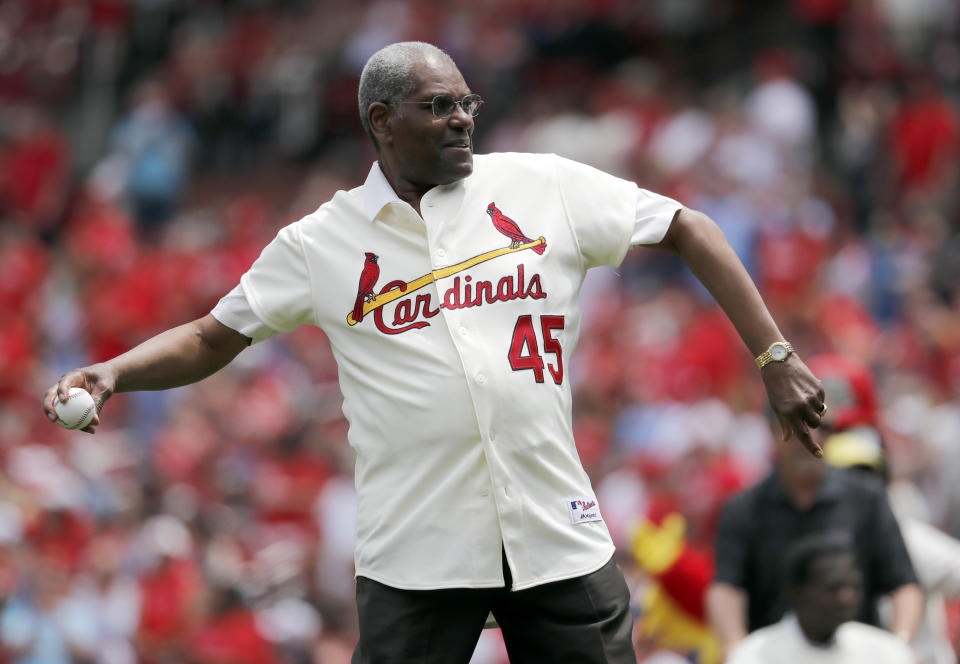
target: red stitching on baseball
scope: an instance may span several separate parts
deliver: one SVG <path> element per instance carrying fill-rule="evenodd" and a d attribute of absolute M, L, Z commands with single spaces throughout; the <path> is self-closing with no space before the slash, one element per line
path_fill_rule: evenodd
<path fill-rule="evenodd" d="M 88 406 L 81 416 L 78 420 L 76 425 L 70 426 L 58 416 L 58 421 L 67 428 L 72 429 L 77 429 L 83 423 L 90 411 L 95 405 L 95 401 L 92 406 Z M 68 393 L 68 401 L 74 398 L 82 397 L 86 391 L 79 391 L 75 393 Z"/>
<path fill-rule="evenodd" d="M 86 408 L 79 420 L 78 426 L 85 421 L 93 406 L 91 405 Z"/>

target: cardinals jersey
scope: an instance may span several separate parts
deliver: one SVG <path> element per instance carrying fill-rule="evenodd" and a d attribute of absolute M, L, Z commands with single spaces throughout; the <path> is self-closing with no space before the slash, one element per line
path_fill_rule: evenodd
<path fill-rule="evenodd" d="M 590 167 L 551 155 L 477 154 L 472 175 L 453 184 L 435 187 L 421 198 L 421 215 L 397 197 L 376 163 L 363 186 L 339 193 L 315 212 L 281 230 L 233 291 L 212 312 L 220 321 L 258 341 L 305 324 L 320 326 L 328 337 L 337 363 L 350 444 L 355 449 L 358 502 L 355 547 L 356 573 L 397 588 L 502 587 L 501 545 L 518 589 L 590 573 L 609 561 L 614 548 L 588 477 L 580 463 L 572 432 L 569 366 L 580 328 L 578 294 L 586 270 L 594 265 L 618 265 L 631 245 L 660 241 L 681 204 Z"/>

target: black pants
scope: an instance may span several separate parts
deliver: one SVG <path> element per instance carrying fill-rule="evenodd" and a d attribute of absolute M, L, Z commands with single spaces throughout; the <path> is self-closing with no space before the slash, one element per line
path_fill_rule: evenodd
<path fill-rule="evenodd" d="M 357 604 L 359 615 L 360 637 L 351 664 L 468 664 L 489 612 L 493 613 L 501 629 L 511 664 L 636 664 L 631 640 L 632 620 L 629 604 L 629 592 L 621 571 L 612 558 L 604 567 L 588 575 L 510 593 L 509 569 L 504 561 L 506 588 L 495 589 L 399 590 L 364 577 L 357 578 Z"/>

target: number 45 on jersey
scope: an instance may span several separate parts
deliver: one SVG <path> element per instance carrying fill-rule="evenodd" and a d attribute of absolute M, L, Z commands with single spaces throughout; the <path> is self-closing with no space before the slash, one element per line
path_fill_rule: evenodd
<path fill-rule="evenodd" d="M 521 316 L 517 319 L 507 357 L 513 371 L 532 370 L 537 383 L 544 383 L 545 377 L 544 371 L 545 365 L 556 385 L 562 384 L 563 378 L 562 344 L 553 336 L 553 330 L 564 330 L 564 315 L 539 315 L 539 326 L 535 325 L 533 316 L 528 314 Z M 544 354 L 552 354 L 555 358 L 555 363 L 545 362 L 541 351 L 541 347 Z"/>

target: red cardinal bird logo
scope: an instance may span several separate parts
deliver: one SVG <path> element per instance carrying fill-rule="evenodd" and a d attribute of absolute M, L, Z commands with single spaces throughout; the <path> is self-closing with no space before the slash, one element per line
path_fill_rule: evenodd
<path fill-rule="evenodd" d="M 534 240 L 524 235 L 517 224 L 511 219 L 505 215 L 496 207 L 495 203 L 491 202 L 486 209 L 487 214 L 490 215 L 493 224 L 496 229 L 504 235 L 511 239 L 510 248 L 515 248 L 523 244 L 534 242 Z M 539 255 L 544 254 L 546 243 L 535 246 L 530 248 Z"/>
<path fill-rule="evenodd" d="M 363 270 L 360 276 L 359 281 L 358 291 L 353 311 L 353 319 L 358 323 L 362 320 L 364 313 L 363 309 L 365 303 L 376 299 L 373 289 L 379 277 L 380 269 L 378 265 L 378 256 L 370 252 L 366 252 Z"/>

